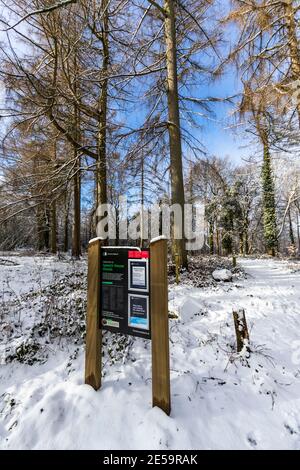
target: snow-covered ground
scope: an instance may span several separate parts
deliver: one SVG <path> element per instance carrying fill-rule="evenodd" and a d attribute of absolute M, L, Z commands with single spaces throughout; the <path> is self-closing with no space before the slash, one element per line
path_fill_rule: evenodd
<path fill-rule="evenodd" d="M 83 383 L 84 361 L 84 345 L 78 338 L 82 315 L 82 311 L 71 329 L 61 341 L 58 332 L 66 331 L 67 307 L 83 309 L 85 289 L 75 282 L 60 301 L 54 289 L 64 289 L 68 279 L 85 277 L 85 260 L 77 263 L 51 258 L 5 256 L 0 261 L 0 342 L 0 448 L 7 449 L 300 449 L 300 264 L 270 259 L 239 259 L 239 264 L 247 273 L 246 277 L 234 277 L 232 282 L 213 284 L 197 289 L 187 282 L 177 286 L 171 284 L 169 293 L 171 373 L 172 411 L 169 418 L 159 408 L 151 408 L 151 342 L 136 338 L 123 338 L 120 349 L 116 342 L 116 336 L 105 334 L 104 378 L 102 388 L 97 392 Z M 233 308 L 244 308 L 249 326 L 252 353 L 249 359 L 235 354 L 235 340 L 232 312 Z M 34 349 L 27 364 L 27 350 L 15 359 L 12 350 L 25 341 L 27 345 L 40 336 L 43 342 L 39 349 Z M 57 330 L 51 331 L 51 322 L 57 312 L 64 320 Z M 47 331 L 41 329 L 46 309 Z M 32 322 L 39 324 L 36 332 L 32 336 Z M 56 286 L 47 290 L 49 284 Z"/>

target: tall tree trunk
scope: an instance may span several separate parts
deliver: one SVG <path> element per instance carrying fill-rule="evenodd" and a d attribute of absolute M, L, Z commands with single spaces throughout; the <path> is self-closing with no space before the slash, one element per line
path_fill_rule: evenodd
<path fill-rule="evenodd" d="M 63 251 L 66 252 L 69 250 L 69 196 L 67 188 L 64 195 L 64 236 L 63 247 Z"/>
<path fill-rule="evenodd" d="M 108 88 L 108 77 L 109 55 L 109 46 L 108 31 L 109 27 L 108 6 L 109 0 L 102 0 L 101 5 L 101 9 L 103 17 L 103 22 L 101 35 L 101 39 L 103 50 L 103 56 L 101 74 L 104 78 L 102 82 L 101 92 L 99 100 L 99 112 L 100 114 L 98 126 L 98 139 L 97 152 L 98 154 L 96 176 L 96 205 L 98 206 L 107 203 L 107 168 L 106 151 L 107 129 L 107 110 Z M 100 220 L 96 213 L 96 227 Z"/>
<path fill-rule="evenodd" d="M 177 252 L 180 265 L 187 266 L 187 259 L 184 236 L 184 205 L 185 201 L 184 190 L 182 162 L 182 154 L 178 91 L 177 62 L 176 52 L 177 51 L 174 3 L 172 0 L 164 0 L 165 18 L 164 22 L 165 30 L 166 55 L 167 77 L 167 90 L 168 112 L 169 121 L 168 124 L 170 152 L 171 195 L 172 203 L 180 205 L 182 212 L 181 228 L 176 221 L 173 225 L 173 256 Z M 180 239 L 174 238 L 182 231 L 182 235 Z"/>
<path fill-rule="evenodd" d="M 74 154 L 74 159 L 75 165 L 74 165 L 73 188 L 73 207 L 74 211 L 73 218 L 72 249 L 72 256 L 78 259 L 81 254 L 81 175 L 80 164 L 81 160 L 76 147 L 75 146 L 73 150 Z M 75 129 L 76 139 L 78 138 L 79 128 L 79 115 L 78 110 L 76 105 L 74 110 L 75 122 L 74 127 Z"/>
<path fill-rule="evenodd" d="M 239 254 L 242 255 L 244 254 L 244 233 L 245 232 L 241 231 L 239 233 Z"/>
<path fill-rule="evenodd" d="M 214 224 L 211 220 L 209 223 L 209 252 L 212 256 L 214 253 Z"/>
<path fill-rule="evenodd" d="M 145 228 L 144 227 L 144 181 L 144 156 L 142 152 L 141 159 L 141 210 L 140 217 L 141 215 L 140 224 L 140 235 L 141 233 L 140 242 L 140 248 L 142 248 L 144 243 L 143 238 Z"/>
<path fill-rule="evenodd" d="M 284 11 L 284 18 L 287 30 L 288 45 L 290 53 L 291 66 L 292 76 L 294 81 L 298 81 L 300 78 L 300 57 L 298 45 L 297 28 L 295 14 L 296 16 L 295 10 L 292 3 L 292 0 L 283 3 Z M 297 110 L 299 122 L 300 127 L 300 94 L 297 86 L 294 90 L 296 94 L 297 104 Z"/>
<path fill-rule="evenodd" d="M 219 257 L 221 255 L 220 244 L 220 238 L 219 229 L 217 225 L 216 230 L 216 239 L 217 253 Z"/>
<path fill-rule="evenodd" d="M 49 251 L 50 245 L 50 209 L 48 205 L 46 204 L 45 203 L 44 210 L 44 229 L 43 233 L 44 241 L 44 246 L 46 251 Z"/>
<path fill-rule="evenodd" d="M 74 165 L 73 188 L 74 219 L 73 220 L 72 248 L 72 256 L 78 259 L 81 254 L 81 174 L 80 167 L 81 159 L 78 153 L 77 147 L 73 146 L 73 152 L 75 165 Z M 80 117 L 79 110 L 76 103 L 74 106 L 74 133 L 75 141 L 79 141 L 78 140 L 80 133 Z M 77 82 L 78 76 L 77 51 L 75 47 L 74 56 L 74 93 L 77 97 L 78 89 Z"/>
<path fill-rule="evenodd" d="M 76 160 L 76 164 L 75 173 L 73 179 L 73 193 L 74 213 L 73 226 L 72 249 L 72 257 L 79 258 L 81 254 L 81 239 L 80 235 L 81 221 L 81 187 L 80 166 L 80 162 L 77 151 L 78 150 L 74 149 L 74 157 Z"/>
<path fill-rule="evenodd" d="M 56 201 L 54 200 L 51 205 L 51 252 L 54 254 L 58 253 L 57 252 L 57 220 L 56 205 Z"/>
<path fill-rule="evenodd" d="M 298 207 L 297 206 L 298 211 L 297 216 L 297 230 L 298 246 L 298 255 L 300 255 L 300 208 Z"/>
<path fill-rule="evenodd" d="M 290 207 L 288 211 L 289 228 L 289 235 L 291 244 L 294 248 L 295 244 L 295 240 L 294 236 L 293 229 L 292 221 Z"/>
<path fill-rule="evenodd" d="M 50 208 L 50 247 L 52 255 L 57 253 L 57 210 L 56 201 L 55 199 L 51 201 Z M 54 168 L 56 168 L 57 160 L 57 140 L 55 137 L 53 140 L 53 154 L 52 159 Z M 53 185 L 50 186 L 52 186 L 52 190 L 54 189 Z"/>
<path fill-rule="evenodd" d="M 248 231 L 247 228 L 244 232 L 244 244 L 243 251 L 244 255 L 248 255 L 249 253 L 249 240 Z"/>
<path fill-rule="evenodd" d="M 249 212 L 250 211 L 246 210 L 243 216 L 243 228 L 242 232 L 243 246 L 243 251 L 242 249 L 243 255 L 248 255 L 249 253 L 249 233 L 248 235 L 249 227 L 249 223 L 250 225 L 249 218 Z"/>
<path fill-rule="evenodd" d="M 69 248 L 69 218 L 68 213 L 66 213 L 64 219 L 64 239 L 63 250 L 64 252 L 68 252 Z"/>
<path fill-rule="evenodd" d="M 49 251 L 50 229 L 49 231 L 50 226 L 49 222 L 50 216 L 50 211 L 46 204 L 42 204 L 38 206 L 37 213 L 37 221 L 38 243 L 38 250 L 41 251 L 46 250 L 44 251 Z"/>
<path fill-rule="evenodd" d="M 38 251 L 42 251 L 44 248 L 44 240 L 43 233 L 44 229 L 43 218 L 43 207 L 44 206 L 40 205 L 37 207 L 36 216 L 37 236 L 37 243 Z"/>

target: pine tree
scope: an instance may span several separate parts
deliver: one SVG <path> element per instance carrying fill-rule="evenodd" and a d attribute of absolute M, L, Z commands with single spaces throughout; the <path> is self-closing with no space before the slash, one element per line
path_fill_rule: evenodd
<path fill-rule="evenodd" d="M 223 248 L 228 255 L 235 252 L 234 242 L 235 226 L 239 220 L 241 216 L 241 211 L 238 198 L 237 188 L 234 186 L 228 188 L 225 193 L 222 199 L 222 206 L 220 221 L 223 229 L 222 244 Z"/>

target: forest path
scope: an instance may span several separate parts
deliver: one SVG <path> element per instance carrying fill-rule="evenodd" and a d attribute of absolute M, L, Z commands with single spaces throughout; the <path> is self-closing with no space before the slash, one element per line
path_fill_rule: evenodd
<path fill-rule="evenodd" d="M 293 321 L 298 323 L 295 313 L 299 312 L 300 290 L 300 263 L 273 259 L 268 259 L 263 258 L 259 259 L 239 259 L 240 264 L 248 274 L 247 293 L 255 299 L 254 310 L 262 315 L 273 315 L 280 316 L 284 324 L 288 318 L 292 317 Z"/>

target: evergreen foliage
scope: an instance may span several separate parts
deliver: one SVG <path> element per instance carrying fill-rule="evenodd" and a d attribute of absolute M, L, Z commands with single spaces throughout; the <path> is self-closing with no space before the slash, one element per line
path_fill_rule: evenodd
<path fill-rule="evenodd" d="M 277 248 L 277 229 L 276 218 L 275 195 L 274 181 L 271 164 L 271 159 L 269 150 L 267 144 L 264 147 L 264 159 L 262 169 L 262 174 L 263 206 L 263 222 L 265 243 L 267 252 L 273 256 L 274 256 Z"/>

